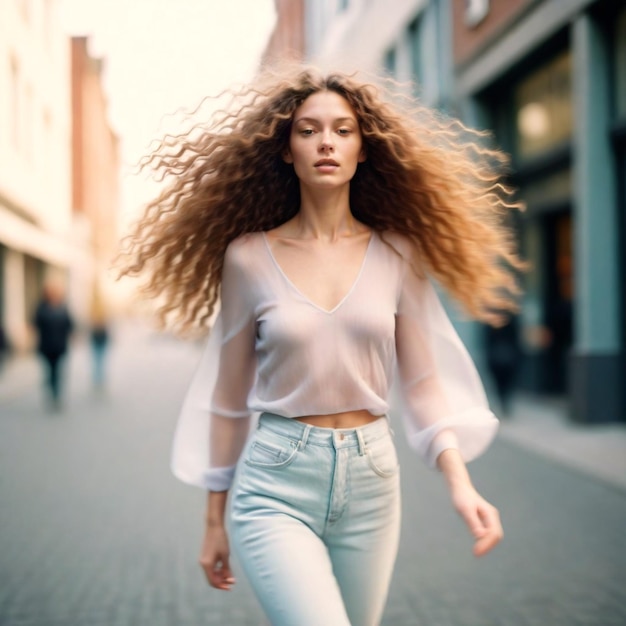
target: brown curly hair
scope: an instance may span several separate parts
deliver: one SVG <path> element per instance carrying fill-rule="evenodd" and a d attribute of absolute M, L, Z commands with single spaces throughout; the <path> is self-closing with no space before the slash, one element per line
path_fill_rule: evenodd
<path fill-rule="evenodd" d="M 326 90 L 340 94 L 354 107 L 368 160 L 360 164 L 350 186 L 350 209 L 355 218 L 378 232 L 393 231 L 408 237 L 420 262 L 414 270 L 431 275 L 455 298 L 472 317 L 497 324 L 500 310 L 515 310 L 516 272 L 524 267 L 515 250 L 514 236 L 506 225 L 506 213 L 521 206 L 513 198 L 513 191 L 502 183 L 508 158 L 502 152 L 485 146 L 484 133 L 470 130 L 457 120 L 448 118 L 414 101 L 399 103 L 396 91 L 383 88 L 380 81 L 361 82 L 353 75 L 330 73 L 325 75 L 313 68 L 301 66 L 292 71 L 263 72 L 253 84 L 233 94 L 232 106 L 215 114 L 209 124 L 197 124 L 187 133 L 163 138 L 153 153 L 142 160 L 142 167 L 151 167 L 171 184 L 148 205 L 132 234 L 125 239 L 120 275 L 149 274 L 143 289 L 150 297 L 162 297 L 158 312 L 161 323 L 171 319 L 182 331 L 207 325 L 218 301 L 225 250 L 231 241 L 245 233 L 273 229 L 297 214 L 300 206 L 299 182 L 292 165 L 286 164 L 281 156 L 289 140 L 293 114 L 309 95 Z"/>

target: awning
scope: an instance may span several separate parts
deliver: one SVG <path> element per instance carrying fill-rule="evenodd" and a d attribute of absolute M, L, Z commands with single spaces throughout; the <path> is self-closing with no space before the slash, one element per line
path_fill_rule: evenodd
<path fill-rule="evenodd" d="M 16 215 L 0 203 L 0 242 L 8 247 L 42 260 L 50 264 L 62 267 L 68 267 L 75 256 L 83 254 L 80 248 L 57 234 L 48 232 Z"/>

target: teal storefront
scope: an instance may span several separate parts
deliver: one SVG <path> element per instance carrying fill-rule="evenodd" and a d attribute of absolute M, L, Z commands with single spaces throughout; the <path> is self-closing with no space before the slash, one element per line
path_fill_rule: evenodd
<path fill-rule="evenodd" d="M 560 397 L 567 401 L 571 418 L 581 422 L 626 421 L 624 338 L 626 331 L 625 299 L 626 269 L 625 237 L 626 189 L 626 12 L 623 3 L 599 2 L 589 3 L 584 11 L 568 12 L 563 4 L 561 16 L 549 2 L 538 6 L 534 15 L 529 14 L 463 70 L 460 83 L 467 88 L 464 104 L 470 123 L 494 130 L 496 143 L 511 155 L 510 179 L 528 208 L 514 219 L 520 247 L 531 268 L 523 282 L 525 291 L 520 316 L 523 353 L 519 383 L 522 388 L 537 394 Z M 551 31 L 540 38 L 530 26 L 537 23 L 541 12 L 554 23 Z"/>

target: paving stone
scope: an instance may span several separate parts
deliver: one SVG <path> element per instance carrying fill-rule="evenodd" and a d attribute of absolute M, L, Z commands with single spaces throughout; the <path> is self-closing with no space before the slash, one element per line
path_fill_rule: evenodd
<path fill-rule="evenodd" d="M 121 335 L 113 347 L 108 391 L 97 395 L 89 386 L 89 354 L 78 346 L 69 363 L 70 382 L 65 410 L 56 414 L 46 413 L 37 380 L 23 382 L 22 392 L 0 402 L 0 626 L 267 626 L 249 586 L 241 579 L 232 593 L 221 593 L 207 587 L 196 559 L 201 540 L 204 494 L 176 481 L 169 473 L 169 447 L 180 402 L 199 355 L 198 346 L 138 331 Z M 515 444 L 510 438 L 500 438 L 470 469 L 478 489 L 501 509 L 506 539 L 490 556 L 477 560 L 471 554 L 471 538 L 450 506 L 441 475 L 428 469 L 406 448 L 399 425 L 396 429 L 402 472 L 404 514 L 401 547 L 382 626 L 623 626 L 626 622 L 626 490 Z"/>

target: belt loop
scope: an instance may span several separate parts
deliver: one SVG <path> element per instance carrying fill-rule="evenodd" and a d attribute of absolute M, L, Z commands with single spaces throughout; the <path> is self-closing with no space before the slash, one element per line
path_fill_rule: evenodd
<path fill-rule="evenodd" d="M 356 431 L 358 443 L 359 453 L 362 456 L 366 454 L 366 450 L 367 450 L 364 440 L 363 435 L 361 428 L 357 428 Z"/>
<path fill-rule="evenodd" d="M 311 424 L 306 424 L 305 427 L 304 431 L 300 440 L 299 445 L 300 449 L 302 449 L 305 447 L 308 440 L 309 434 L 312 428 Z"/>

